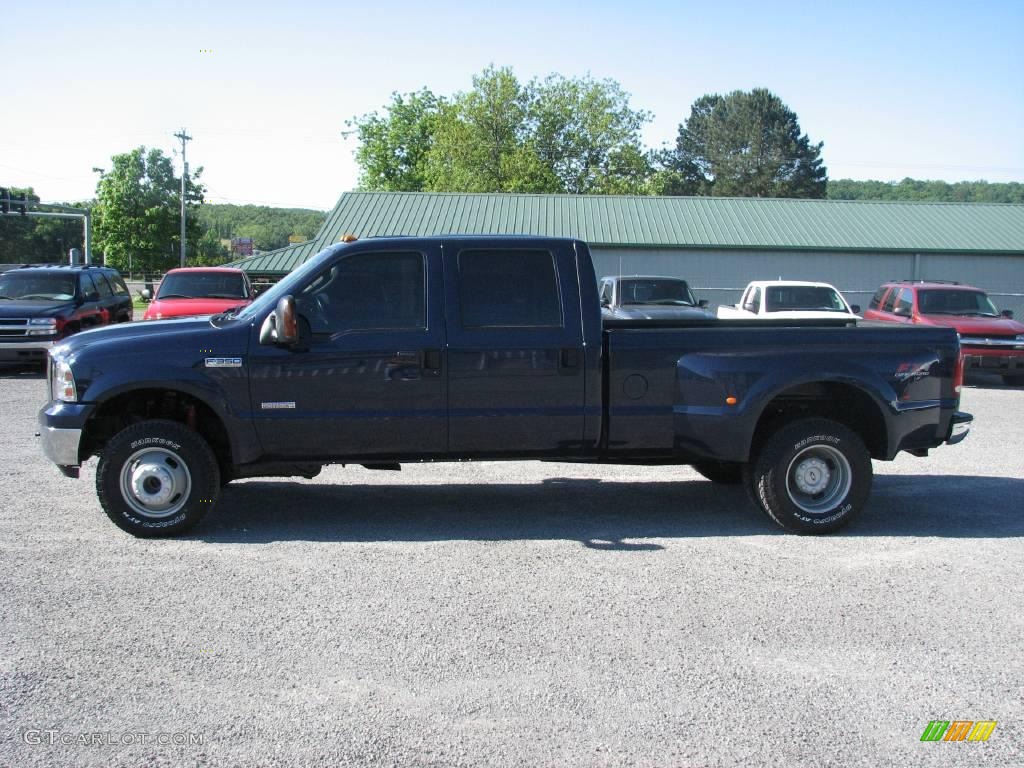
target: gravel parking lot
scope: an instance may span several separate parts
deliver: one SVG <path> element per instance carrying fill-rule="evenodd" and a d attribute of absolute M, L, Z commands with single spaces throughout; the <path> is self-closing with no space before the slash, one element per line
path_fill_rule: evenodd
<path fill-rule="evenodd" d="M 1019 766 L 1024 745 L 1024 553 L 1024 391 L 982 379 L 964 392 L 963 407 L 977 417 L 966 443 L 876 466 L 876 485 L 866 513 L 842 534 L 817 539 L 783 534 L 755 511 L 740 490 L 713 486 L 688 468 L 589 467 L 569 464 L 489 463 L 406 467 L 400 474 L 331 467 L 314 481 L 242 481 L 225 488 L 218 509 L 187 539 L 160 541 L 133 540 L 109 523 L 96 502 L 91 461 L 78 481 L 64 479 L 42 456 L 33 434 L 46 383 L 38 374 L 0 369 L 0 585 L 0 764 L 14 766 L 91 765 L 637 765 Z M 987 743 L 921 743 L 922 730 L 932 720 L 998 720 Z"/>

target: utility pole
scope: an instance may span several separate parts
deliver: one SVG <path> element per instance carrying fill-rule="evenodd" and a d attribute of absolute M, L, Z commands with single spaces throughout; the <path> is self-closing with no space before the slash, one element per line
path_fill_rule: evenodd
<path fill-rule="evenodd" d="M 173 135 L 181 141 L 183 167 L 183 171 L 181 179 L 181 207 L 180 224 L 181 228 L 180 235 L 180 267 L 186 267 L 186 187 L 188 176 L 188 165 L 186 159 L 186 143 L 193 138 L 187 134 L 186 129 L 182 128 L 179 133 Z"/>

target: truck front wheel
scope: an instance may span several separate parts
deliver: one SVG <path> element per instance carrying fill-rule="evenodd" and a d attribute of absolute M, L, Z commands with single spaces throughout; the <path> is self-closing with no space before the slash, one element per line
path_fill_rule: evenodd
<path fill-rule="evenodd" d="M 789 423 L 768 438 L 756 458 L 745 471 L 745 479 L 750 497 L 772 520 L 787 530 L 800 533 L 824 533 L 836 530 L 847 524 L 864 506 L 871 489 L 873 474 L 870 455 L 859 436 L 843 425 L 827 419 L 804 418 Z"/>
<path fill-rule="evenodd" d="M 96 475 L 97 494 L 104 511 L 117 526 L 137 537 L 171 536 L 184 532 L 199 522 L 216 500 L 220 485 L 219 467 L 214 453 L 200 435 L 176 422 L 165 420 L 150 420 L 127 427 L 115 435 L 101 452 Z"/>

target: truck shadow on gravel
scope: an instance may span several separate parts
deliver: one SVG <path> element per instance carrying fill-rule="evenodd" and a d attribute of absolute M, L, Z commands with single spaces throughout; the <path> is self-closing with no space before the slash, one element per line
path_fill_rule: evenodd
<path fill-rule="evenodd" d="M 641 483 L 605 482 L 595 479 L 550 478 L 539 484 L 368 485 L 364 484 L 325 485 L 305 482 L 247 481 L 225 487 L 216 509 L 190 537 L 215 543 L 267 543 L 279 541 L 323 541 L 356 542 L 477 540 L 574 540 L 596 550 L 655 551 L 666 548 L 652 539 L 786 534 L 751 505 L 741 487 L 723 487 L 704 481 Z M 1024 480 L 992 477 L 904 475 L 877 476 L 871 501 L 860 517 L 836 536 L 931 536 L 957 538 L 995 538 L 1024 536 Z"/>

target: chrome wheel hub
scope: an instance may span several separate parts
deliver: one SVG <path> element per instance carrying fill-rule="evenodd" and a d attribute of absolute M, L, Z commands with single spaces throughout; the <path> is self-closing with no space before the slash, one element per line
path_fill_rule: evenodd
<path fill-rule="evenodd" d="M 822 514 L 830 512 L 842 503 L 852 488 L 853 472 L 848 460 L 840 450 L 829 445 L 814 445 L 799 451 L 789 464 L 786 474 L 786 491 L 791 501 L 804 512 L 811 514 Z"/>
<path fill-rule="evenodd" d="M 164 448 L 145 448 L 135 453 L 123 464 L 121 472 L 121 490 L 124 500 L 136 513 L 149 518 L 163 518 L 175 514 L 187 503 L 191 489 L 191 478 L 187 465 L 175 452 Z"/>
<path fill-rule="evenodd" d="M 815 495 L 822 492 L 828 485 L 831 478 L 831 473 L 826 463 L 818 458 L 808 458 L 800 463 L 795 470 L 794 477 L 797 486 L 801 492 L 810 495 Z"/>

